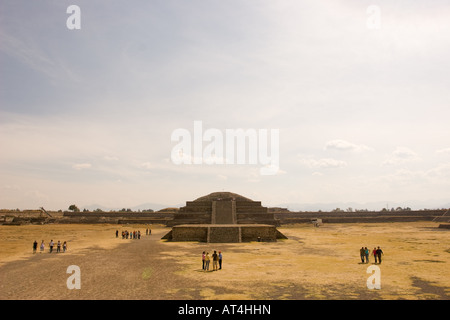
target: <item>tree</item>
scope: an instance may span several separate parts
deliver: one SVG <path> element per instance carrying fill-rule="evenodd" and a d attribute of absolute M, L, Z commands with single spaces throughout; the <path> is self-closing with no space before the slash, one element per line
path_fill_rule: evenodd
<path fill-rule="evenodd" d="M 80 212 L 80 209 L 74 204 L 73 204 L 69 206 L 68 210 L 70 210 L 74 212 Z"/>

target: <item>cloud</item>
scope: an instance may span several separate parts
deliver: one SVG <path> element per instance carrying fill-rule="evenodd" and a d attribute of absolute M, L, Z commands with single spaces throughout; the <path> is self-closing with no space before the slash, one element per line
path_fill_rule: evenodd
<path fill-rule="evenodd" d="M 109 161 L 119 161 L 119 158 L 115 156 L 109 156 L 107 155 L 103 157 L 104 160 Z"/>
<path fill-rule="evenodd" d="M 403 147 L 399 147 L 393 152 L 393 156 L 398 158 L 405 159 L 409 159 L 416 158 L 417 156 L 417 154 L 408 148 Z"/>
<path fill-rule="evenodd" d="M 400 183 L 405 184 L 413 182 L 420 185 L 420 183 L 432 183 L 433 185 L 437 183 L 443 183 L 448 184 L 450 176 L 450 162 L 448 163 L 443 163 L 429 169 L 419 170 L 410 170 L 401 168 L 390 174 L 383 176 L 380 178 L 391 183 Z"/>
<path fill-rule="evenodd" d="M 450 148 L 443 148 L 445 149 L 436 150 L 436 153 L 441 154 L 450 154 Z"/>
<path fill-rule="evenodd" d="M 420 160 L 419 156 L 415 152 L 408 148 L 404 147 L 397 147 L 392 153 L 392 154 L 387 157 L 386 160 L 383 161 L 382 165 L 392 165 L 403 164 L 409 162 Z"/>
<path fill-rule="evenodd" d="M 347 162 L 330 158 L 323 158 L 318 160 L 310 158 L 304 158 L 299 160 L 300 164 L 301 164 L 310 168 L 316 169 L 319 168 L 341 168 L 347 166 Z"/>
<path fill-rule="evenodd" d="M 327 142 L 325 145 L 324 150 L 328 150 L 351 151 L 356 152 L 373 151 L 373 149 L 365 145 L 360 145 L 356 144 L 343 140 L 338 139 L 336 140 L 332 140 Z"/>
<path fill-rule="evenodd" d="M 448 182 L 450 177 L 450 163 L 443 163 L 427 171 L 426 172 L 427 176 L 431 178 L 436 179 L 442 180 Z"/>
<path fill-rule="evenodd" d="M 5 190 L 10 190 L 17 191 L 21 189 L 21 187 L 17 185 L 4 185 L 2 188 Z"/>
<path fill-rule="evenodd" d="M 153 163 L 148 162 L 143 162 L 145 163 L 141 163 L 140 166 L 141 168 L 149 170 L 152 169 L 156 168 L 155 167 L 155 166 L 151 164 Z"/>
<path fill-rule="evenodd" d="M 71 167 L 74 169 L 79 170 L 88 169 L 92 167 L 93 166 L 89 163 L 78 163 L 80 164 L 75 164 Z"/>

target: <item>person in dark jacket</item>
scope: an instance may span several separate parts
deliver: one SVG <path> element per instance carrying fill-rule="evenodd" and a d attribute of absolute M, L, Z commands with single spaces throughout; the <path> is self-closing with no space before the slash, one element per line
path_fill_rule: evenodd
<path fill-rule="evenodd" d="M 384 254 L 380 247 L 378 246 L 377 250 L 376 251 L 378 259 L 378 263 L 381 264 L 382 261 L 381 256 Z"/>

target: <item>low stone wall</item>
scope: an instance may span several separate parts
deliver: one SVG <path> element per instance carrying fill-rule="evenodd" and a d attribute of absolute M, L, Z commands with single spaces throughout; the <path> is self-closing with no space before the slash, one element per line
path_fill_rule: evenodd
<path fill-rule="evenodd" d="M 170 213 L 149 213 L 127 212 L 69 212 L 59 213 L 51 212 L 52 219 L 40 211 L 11 212 L 3 210 L 0 219 L 0 224 L 11 224 L 18 225 L 22 224 L 69 223 L 90 223 L 94 224 L 101 223 L 147 223 L 164 224 L 170 227 L 175 224 L 207 224 L 211 223 L 211 214 L 206 212 L 192 214 L 180 213 L 176 214 Z M 263 217 L 269 217 L 269 219 L 262 219 L 263 214 L 249 213 L 237 213 L 237 224 L 251 224 L 255 223 L 264 224 L 271 224 L 277 226 L 296 223 L 310 223 L 312 219 L 322 219 L 324 223 L 369 223 L 400 222 L 433 221 L 439 223 L 450 223 L 450 214 L 445 210 L 419 210 L 421 211 L 351 212 L 286 212 L 270 214 Z M 173 219 L 177 216 L 176 223 Z"/>
<path fill-rule="evenodd" d="M 86 218 L 104 217 L 115 218 L 162 218 L 173 217 L 173 213 L 164 213 L 134 212 L 64 212 L 63 215 L 64 217 L 77 218 L 85 217 Z"/>
<path fill-rule="evenodd" d="M 274 214 L 275 218 L 279 220 L 281 224 L 304 223 L 309 223 L 313 219 L 322 219 L 324 223 L 365 223 L 396 222 L 436 221 L 445 222 L 448 217 L 442 217 L 446 210 L 420 210 L 418 211 L 399 211 L 361 212 L 300 212 L 278 213 Z"/>
<path fill-rule="evenodd" d="M 241 230 L 241 241 L 245 242 L 254 241 L 276 241 L 277 239 L 277 231 L 275 227 L 274 226 L 266 225 L 260 225 L 262 226 L 246 227 L 242 227 Z"/>
<path fill-rule="evenodd" d="M 286 239 L 286 237 L 277 230 L 275 226 L 271 225 L 261 225 L 253 224 L 251 225 L 178 225 L 173 227 L 171 231 L 162 238 L 163 239 L 174 241 L 195 241 L 213 243 L 231 243 L 255 241 L 275 241 L 278 239 Z"/>
<path fill-rule="evenodd" d="M 212 226 L 208 228 L 208 235 L 207 242 L 212 243 L 234 243 L 241 242 L 240 232 L 240 228 L 236 226 L 226 227 L 220 227 Z"/>
<path fill-rule="evenodd" d="M 126 219 L 118 219 L 116 223 L 121 224 L 159 224 L 166 225 L 168 220 L 167 219 L 153 218 L 128 218 Z"/>
<path fill-rule="evenodd" d="M 207 241 L 208 233 L 208 227 L 206 226 L 195 226 L 197 227 L 189 226 L 182 225 L 180 226 L 176 226 L 172 228 L 171 240 L 174 241 L 196 241 L 205 242 Z"/>
<path fill-rule="evenodd" d="M 161 224 L 165 225 L 173 219 L 173 213 L 160 213 L 138 212 L 65 212 L 62 218 L 57 220 L 56 223 L 70 223 L 74 224 L 76 223 L 99 224 L 103 223 L 114 224 Z"/>

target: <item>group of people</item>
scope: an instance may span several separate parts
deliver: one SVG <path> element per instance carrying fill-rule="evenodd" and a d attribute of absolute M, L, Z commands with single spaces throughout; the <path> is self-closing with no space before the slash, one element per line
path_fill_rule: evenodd
<path fill-rule="evenodd" d="M 211 257 L 209 256 L 209 252 L 207 252 L 203 251 L 202 256 L 202 270 L 207 271 L 209 271 L 209 269 L 211 258 L 213 262 L 212 267 L 213 271 L 216 271 L 222 269 L 222 254 L 220 250 L 218 253 L 215 250 Z"/>
<path fill-rule="evenodd" d="M 56 251 L 57 253 L 61 252 L 61 247 L 64 253 L 67 249 L 67 243 L 65 240 L 61 245 L 61 241 L 58 240 L 56 244 Z M 52 253 L 54 248 L 55 244 L 53 240 L 50 240 L 49 245 L 49 253 Z M 43 239 L 42 241 L 39 248 L 41 253 L 45 251 L 45 244 Z M 38 244 L 36 240 L 35 240 L 33 244 L 33 253 L 36 253 Z"/>
<path fill-rule="evenodd" d="M 370 250 L 366 247 L 361 247 L 360 252 L 360 256 L 362 264 L 363 263 L 369 263 Z M 376 249 L 375 246 L 373 250 L 372 251 L 372 255 L 374 256 L 375 264 L 379 263 L 380 264 L 381 264 L 383 252 L 379 246 Z"/>
<path fill-rule="evenodd" d="M 139 239 L 141 238 L 141 234 L 140 230 L 130 232 L 126 230 L 123 230 L 122 233 L 122 239 Z M 151 233 L 151 229 L 147 228 L 146 231 L 146 235 L 150 235 Z M 119 232 L 117 229 L 115 233 L 116 234 L 116 238 L 120 237 L 119 236 Z"/>
<path fill-rule="evenodd" d="M 138 229 L 138 231 L 134 231 L 130 232 L 126 230 L 125 230 L 123 231 L 122 232 L 122 239 L 140 239 L 141 237 L 141 233 Z M 117 229 L 116 231 L 116 239 L 118 236 L 119 231 Z"/>

